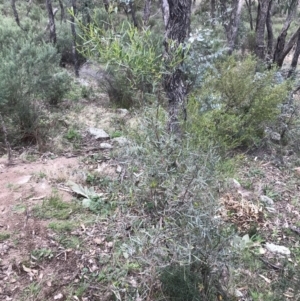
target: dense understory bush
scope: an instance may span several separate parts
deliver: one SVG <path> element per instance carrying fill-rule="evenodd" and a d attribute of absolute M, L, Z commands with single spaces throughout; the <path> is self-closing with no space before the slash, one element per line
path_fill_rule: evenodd
<path fill-rule="evenodd" d="M 26 32 L 17 27 L 14 20 L 10 18 L 2 18 L 0 25 L 0 108 L 6 122 L 13 123 L 15 132 L 14 134 L 15 138 L 28 141 L 28 137 L 35 137 L 32 141 L 37 142 L 38 129 L 41 112 L 39 111 L 43 103 L 55 105 L 59 103 L 69 88 L 70 79 L 67 73 L 59 68 L 60 57 L 57 53 L 55 47 L 42 41 L 37 33 L 31 32 Z M 36 102 L 40 102 L 39 106 Z"/>
<path fill-rule="evenodd" d="M 276 83 L 275 76 L 276 70 L 272 70 L 261 73 L 256 72 L 256 62 L 254 58 L 250 56 L 243 61 L 238 61 L 232 56 L 217 65 L 207 76 L 202 88 L 193 94 L 189 99 L 188 112 L 189 120 L 187 124 L 187 131 L 193 135 L 196 144 L 209 145 L 216 144 L 227 150 L 245 146 L 250 148 L 259 145 L 265 136 L 265 131 L 266 127 L 276 127 L 276 122 L 281 110 L 282 104 L 286 101 L 289 91 L 289 82 Z"/>
<path fill-rule="evenodd" d="M 224 242 L 220 220 L 215 217 L 218 206 L 216 199 L 218 156 L 213 149 L 207 152 L 192 145 L 190 136 L 181 141 L 166 132 L 165 125 L 167 118 L 167 112 L 161 108 L 151 108 L 146 110 L 139 119 L 138 132 L 132 133 L 130 145 L 119 152 L 120 160 L 123 164 L 126 176 L 120 188 L 126 202 L 134 212 L 139 211 L 138 216 L 143 216 L 142 221 L 134 228 L 132 236 L 124 245 L 128 253 L 133 252 L 143 270 L 143 278 L 138 289 L 140 295 L 146 299 L 149 286 L 149 277 L 159 279 L 163 294 L 158 289 L 151 298 L 157 300 L 215 300 L 221 291 L 224 301 L 226 296 L 220 275 L 224 257 L 229 256 L 228 250 L 223 246 Z M 152 275 L 155 266 L 156 274 Z"/>
<path fill-rule="evenodd" d="M 147 96 L 156 93 L 160 86 L 160 81 L 163 68 L 162 51 L 162 39 L 152 34 L 149 29 L 139 30 L 126 21 L 115 28 L 111 27 L 105 29 L 91 24 L 89 28 L 85 28 L 85 36 L 86 44 L 85 54 L 90 57 L 107 66 L 109 75 L 101 80 L 112 101 L 119 102 L 140 104 L 147 100 Z"/>

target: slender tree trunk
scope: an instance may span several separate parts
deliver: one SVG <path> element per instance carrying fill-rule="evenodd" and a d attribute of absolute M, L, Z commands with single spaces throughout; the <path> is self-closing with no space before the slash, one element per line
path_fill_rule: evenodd
<path fill-rule="evenodd" d="M 27 9 L 26 16 L 28 16 L 31 10 L 32 6 L 32 0 L 29 0 L 27 5 Z"/>
<path fill-rule="evenodd" d="M 261 6 L 260 1 L 258 1 L 257 14 L 256 22 L 255 27 L 255 32 L 257 32 L 258 28 L 259 21 L 261 14 Z"/>
<path fill-rule="evenodd" d="M 1 129 L 3 133 L 4 137 L 4 141 L 6 146 L 8 158 L 8 164 L 12 163 L 11 162 L 12 157 L 11 153 L 11 149 L 10 144 L 8 140 L 7 130 L 5 125 L 4 120 L 0 111 L 0 119 Z"/>
<path fill-rule="evenodd" d="M 106 12 L 109 12 L 109 0 L 103 0 L 104 5 Z"/>
<path fill-rule="evenodd" d="M 56 44 L 56 31 L 54 15 L 52 7 L 52 0 L 46 0 L 46 5 L 48 12 L 48 17 L 49 19 L 48 23 L 50 31 L 50 42 L 54 44 Z"/>
<path fill-rule="evenodd" d="M 75 17 L 77 10 L 76 4 L 76 0 L 72 0 L 72 9 L 73 11 L 71 15 L 71 28 L 73 40 L 72 51 L 73 59 L 75 74 L 76 77 L 79 77 L 79 65 L 77 49 L 76 40 L 76 36 L 75 21 Z"/>
<path fill-rule="evenodd" d="M 277 39 L 277 41 L 273 57 L 273 62 L 277 64 L 278 67 L 282 67 L 285 56 L 283 55 L 284 53 L 286 39 L 287 33 L 291 23 L 292 22 L 295 15 L 296 9 L 298 4 L 298 0 L 293 0 L 290 6 L 289 12 L 280 34 Z"/>
<path fill-rule="evenodd" d="M 256 41 L 255 52 L 258 58 L 259 58 L 264 61 L 265 55 L 265 41 L 264 43 L 265 31 L 266 23 L 270 0 L 259 0 L 259 6 L 257 19 L 256 32 Z"/>
<path fill-rule="evenodd" d="M 15 19 L 16 22 L 18 26 L 22 29 L 22 27 L 21 27 L 19 18 L 18 13 L 16 7 L 16 3 L 15 5 L 16 0 L 11 0 L 11 5 Z"/>
<path fill-rule="evenodd" d="M 143 19 L 144 26 L 147 26 L 148 25 L 151 12 L 151 0 L 145 0 L 144 6 Z"/>
<path fill-rule="evenodd" d="M 216 11 L 216 0 L 210 0 L 210 11 L 211 23 L 213 28 L 215 27 L 215 23 Z"/>
<path fill-rule="evenodd" d="M 230 54 L 231 55 L 234 49 L 236 41 L 240 20 L 241 12 L 244 0 L 234 0 L 231 8 L 227 6 L 229 1 L 225 0 L 221 0 L 220 2 L 221 6 L 223 22 L 223 26 L 224 26 L 226 33 L 227 40 L 228 54 Z"/>
<path fill-rule="evenodd" d="M 288 78 L 292 76 L 295 72 L 298 62 L 298 60 L 300 53 L 300 30 L 298 30 L 298 34 L 296 47 L 291 64 L 291 67 L 288 74 Z"/>
<path fill-rule="evenodd" d="M 245 0 L 248 10 L 249 18 L 250 30 L 253 31 L 254 27 L 253 28 L 253 23 L 252 8 L 252 0 Z"/>
<path fill-rule="evenodd" d="M 136 17 L 136 12 L 135 7 L 134 0 L 130 0 L 129 5 L 130 10 L 134 26 L 137 27 L 138 27 L 138 23 Z"/>
<path fill-rule="evenodd" d="M 272 17 L 272 10 L 273 0 L 271 0 L 269 4 L 269 6 L 267 16 L 266 23 L 268 38 L 267 47 L 267 51 L 268 57 L 270 57 L 271 58 L 273 51 L 274 36 L 273 31 L 271 15 Z"/>
<path fill-rule="evenodd" d="M 65 23 L 66 20 L 65 15 L 65 11 L 64 6 L 62 0 L 59 0 L 59 4 L 61 12 L 61 24 L 64 20 Z"/>
<path fill-rule="evenodd" d="M 191 6 L 191 0 L 161 0 L 162 9 L 165 28 L 164 51 L 164 56 L 168 72 L 164 75 L 163 82 L 164 89 L 168 98 L 169 104 L 169 117 L 168 128 L 170 132 L 178 134 L 180 133 L 179 118 L 180 112 L 183 112 L 184 118 L 186 118 L 185 100 L 187 92 L 186 86 L 183 80 L 183 72 L 181 68 L 181 63 L 174 67 L 169 65 L 174 60 L 174 56 L 179 47 L 183 44 L 188 34 L 190 24 Z M 182 51 L 182 61 L 184 54 Z"/>

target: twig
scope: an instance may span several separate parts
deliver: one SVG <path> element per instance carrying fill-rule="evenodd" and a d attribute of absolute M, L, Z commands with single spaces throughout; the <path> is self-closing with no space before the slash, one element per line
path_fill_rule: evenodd
<path fill-rule="evenodd" d="M 1 113 L 0 114 L 0 120 L 1 126 L 4 136 L 4 138 L 6 146 L 8 157 L 8 164 L 11 164 L 12 162 L 11 149 L 10 145 L 8 141 L 7 134 L 7 130 L 5 125 L 4 120 Z"/>
<path fill-rule="evenodd" d="M 299 235 L 300 235 L 300 229 L 293 226 L 290 227 L 291 230 Z"/>
<path fill-rule="evenodd" d="M 282 270 L 283 268 L 273 264 L 266 260 L 261 257 L 259 257 L 260 260 L 270 267 L 276 270 Z"/>

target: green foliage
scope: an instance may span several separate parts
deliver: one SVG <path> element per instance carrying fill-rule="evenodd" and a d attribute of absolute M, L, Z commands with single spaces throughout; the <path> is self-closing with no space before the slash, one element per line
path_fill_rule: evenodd
<path fill-rule="evenodd" d="M 41 261 L 45 259 L 52 259 L 54 255 L 51 249 L 42 248 L 40 249 L 36 249 L 31 252 L 32 256 L 38 260 L 39 261 Z"/>
<path fill-rule="evenodd" d="M 72 182 L 70 182 L 70 185 L 73 192 L 82 197 L 83 197 L 82 202 L 82 207 L 87 208 L 93 212 L 97 213 L 101 212 L 101 213 L 105 214 L 111 210 L 113 209 L 112 204 L 108 202 L 107 203 L 107 198 L 103 197 L 102 194 L 97 194 L 93 188 L 89 188 L 85 186 L 82 186 Z M 91 175 L 90 177 L 86 180 L 91 180 Z"/>
<path fill-rule="evenodd" d="M 139 211 L 139 216 L 143 216 L 142 221 L 137 221 L 138 226 L 131 223 L 134 235 L 130 241 L 126 243 L 126 253 L 122 248 L 123 254 L 130 254 L 131 250 L 135 250 L 135 258 L 141 257 L 140 264 L 145 272 L 151 266 L 167 266 L 167 269 L 159 270 L 164 296 L 170 300 L 215 300 L 220 277 L 218 273 L 214 274 L 211 267 L 219 267 L 224 260 L 223 256 L 229 256 L 228 250 L 224 247 L 220 247 L 223 239 L 220 234 L 221 227 L 218 220 L 215 216 L 218 204 L 214 196 L 215 186 L 218 182 L 216 169 L 219 159 L 213 148 L 207 151 L 200 148 L 192 143 L 191 137 L 186 136 L 182 141 L 166 132 L 165 123 L 168 117 L 166 111 L 160 107 L 146 109 L 139 117 L 138 132 L 132 133 L 129 146 L 121 150 L 119 155 L 127 176 L 119 188 L 120 193 L 125 196 L 124 206 L 132 207 L 132 212 Z M 157 300 L 164 297 L 158 295 L 153 299 Z M 144 284 L 141 292 L 147 288 Z M 154 246 L 149 250 L 149 245 Z"/>
<path fill-rule="evenodd" d="M 10 238 L 10 234 L 5 232 L 0 232 L 0 242 L 1 242 Z"/>
<path fill-rule="evenodd" d="M 46 219 L 57 218 L 55 219 L 63 220 L 68 219 L 72 213 L 76 212 L 79 208 L 73 203 L 64 202 L 61 197 L 57 193 L 53 193 L 48 199 L 44 200 L 42 204 L 40 205 L 35 206 L 33 209 L 34 216 L 39 218 Z"/>
<path fill-rule="evenodd" d="M 265 135 L 265 130 L 267 126 L 274 126 L 281 110 L 281 106 L 288 96 L 289 86 L 289 82 L 284 82 L 280 84 L 276 84 L 274 79 L 276 70 L 272 70 L 261 73 L 256 73 L 256 61 L 250 56 L 240 63 L 232 56 L 215 66 L 218 67 L 209 73 L 202 88 L 190 98 L 188 110 L 189 120 L 187 124 L 187 132 L 193 135 L 196 144 L 209 145 L 218 145 L 223 149 L 228 150 L 243 146 L 250 147 L 256 146 L 261 142 Z"/>
<path fill-rule="evenodd" d="M 47 102 L 54 105 L 61 101 L 64 95 L 69 90 L 69 77 L 67 73 L 59 68 L 60 57 L 57 53 L 56 49 L 50 44 L 46 44 L 36 32 L 30 30 L 26 31 L 21 30 L 15 23 L 14 19 L 7 17 L 3 17 L 0 22 L 0 109 L 4 116 L 5 121 L 13 125 L 15 133 L 13 133 L 14 138 L 29 142 L 38 142 L 46 136 L 46 132 L 45 119 L 42 113 L 43 109 L 42 102 Z"/>
<path fill-rule="evenodd" d="M 56 232 L 71 232 L 75 227 L 76 229 L 76 224 L 72 221 L 53 221 L 55 222 L 50 222 L 48 226 L 51 229 Z"/>
<path fill-rule="evenodd" d="M 71 141 L 77 141 L 81 139 L 81 135 L 80 134 L 76 129 L 72 127 L 72 128 L 69 129 L 65 135 L 65 138 Z"/>
<path fill-rule="evenodd" d="M 86 42 L 85 54 L 89 57 L 95 58 L 101 63 L 107 65 L 108 74 L 104 76 L 102 84 L 106 89 L 111 99 L 117 103 L 137 103 L 141 97 L 142 101 L 145 96 L 156 92 L 161 78 L 163 66 L 162 54 L 162 39 L 156 37 L 147 29 L 140 31 L 128 23 L 124 22 L 122 26 L 117 30 L 113 28 L 105 30 L 90 24 L 90 28 L 84 28 L 84 38 Z"/>
<path fill-rule="evenodd" d="M 198 274 L 190 271 L 189 267 L 181 266 L 169 266 L 164 268 L 160 276 L 160 280 L 162 283 L 162 287 L 164 294 L 172 300 L 181 301 L 196 301 L 196 300 L 200 301 L 201 299 L 200 297 L 199 286 L 201 286 L 200 278 Z"/>

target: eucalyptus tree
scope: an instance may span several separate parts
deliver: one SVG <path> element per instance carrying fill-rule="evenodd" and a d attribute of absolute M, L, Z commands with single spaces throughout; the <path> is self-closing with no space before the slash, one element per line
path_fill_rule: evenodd
<path fill-rule="evenodd" d="M 55 18 L 54 20 L 55 13 L 53 12 L 52 5 L 52 0 L 46 0 L 46 6 L 48 13 L 48 23 L 47 28 L 49 28 L 50 32 L 50 42 L 53 42 L 51 43 L 56 44 L 57 36 L 56 38 L 56 33 Z"/>
<path fill-rule="evenodd" d="M 220 2 L 221 17 L 223 26 L 225 29 L 227 41 L 228 52 L 230 55 L 234 51 L 240 20 L 244 0 L 230 0 L 232 1 L 224 0 L 219 0 Z"/>
<path fill-rule="evenodd" d="M 187 88 L 183 78 L 184 74 L 181 68 L 185 53 L 184 52 L 184 43 L 189 32 L 191 12 L 191 0 L 162 0 L 161 4 L 165 28 L 164 49 L 164 59 L 166 67 L 166 72 L 163 79 L 163 86 L 169 102 L 169 118 L 168 127 L 169 131 L 177 134 L 180 133 L 179 120 L 180 111 L 182 111 L 185 119 L 186 115 L 185 100 L 187 92 Z M 177 64 L 173 65 L 173 64 L 177 57 L 179 59 Z"/>

